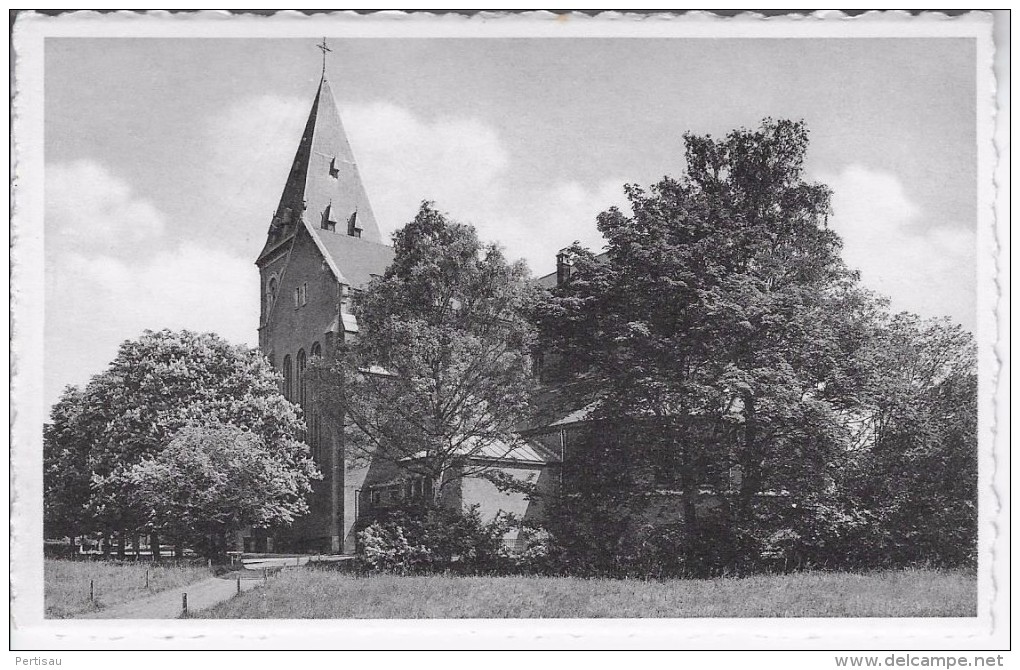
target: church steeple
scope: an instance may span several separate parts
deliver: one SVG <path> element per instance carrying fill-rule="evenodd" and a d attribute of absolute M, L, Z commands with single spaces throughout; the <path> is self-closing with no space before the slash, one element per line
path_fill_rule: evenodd
<path fill-rule="evenodd" d="M 271 225 L 267 242 L 260 258 L 294 233 L 303 218 L 317 229 L 326 214 L 331 221 L 347 221 L 356 213 L 358 235 L 365 240 L 382 243 L 382 239 L 355 161 L 328 79 L 323 72 L 289 175 Z M 350 228 L 341 228 L 334 231 L 318 231 L 322 234 L 348 234 Z"/>

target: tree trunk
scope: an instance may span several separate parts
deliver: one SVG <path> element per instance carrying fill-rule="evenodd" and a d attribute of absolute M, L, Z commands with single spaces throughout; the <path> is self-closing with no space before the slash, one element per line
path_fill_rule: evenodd
<path fill-rule="evenodd" d="M 174 550 L 174 558 L 180 560 L 183 556 L 183 543 L 178 537 L 175 541 Z"/>
<path fill-rule="evenodd" d="M 119 531 L 117 537 L 117 553 L 118 559 L 123 561 L 126 557 L 126 540 L 124 531 Z"/>
<path fill-rule="evenodd" d="M 152 533 L 150 536 L 151 557 L 154 562 L 160 559 L 161 548 L 158 534 Z"/>
<path fill-rule="evenodd" d="M 101 539 L 102 545 L 102 554 L 105 560 L 110 557 L 111 549 L 111 539 L 110 535 L 104 533 Z"/>
<path fill-rule="evenodd" d="M 431 494 L 431 509 L 438 509 L 442 503 L 442 495 L 443 475 L 442 471 L 437 475 L 432 477 L 431 482 L 432 489 Z"/>
<path fill-rule="evenodd" d="M 756 495 L 760 492 L 763 481 L 761 447 L 758 441 L 758 424 L 756 414 L 756 401 L 752 394 L 748 393 L 743 396 L 745 417 L 742 474 L 738 512 L 740 521 L 745 521 L 749 518 Z"/>

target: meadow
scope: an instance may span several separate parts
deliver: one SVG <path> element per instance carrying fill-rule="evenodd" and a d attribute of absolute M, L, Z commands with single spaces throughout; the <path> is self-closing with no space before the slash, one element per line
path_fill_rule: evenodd
<path fill-rule="evenodd" d="M 416 576 L 364 576 L 308 569 L 285 571 L 265 586 L 233 598 L 197 615 L 204 618 L 228 619 L 233 618 L 603 618 L 678 617 L 968 617 L 976 615 L 976 577 L 963 571 L 904 570 L 856 574 L 820 572 L 693 580 L 585 579 L 565 577 L 513 576 L 504 577 Z"/>
<path fill-rule="evenodd" d="M 71 618 L 85 613 L 99 611 L 108 606 L 144 597 L 151 594 L 192 583 L 210 576 L 211 572 L 206 566 L 183 563 L 124 562 L 96 560 L 91 561 L 46 559 L 44 566 L 44 594 L 45 616 L 49 618 Z M 90 599 L 90 582 L 94 590 L 94 599 Z M 148 587 L 145 581 L 148 570 Z"/>

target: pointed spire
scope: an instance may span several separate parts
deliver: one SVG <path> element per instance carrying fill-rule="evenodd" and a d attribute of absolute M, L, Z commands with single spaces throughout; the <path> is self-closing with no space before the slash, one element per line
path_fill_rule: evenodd
<path fill-rule="evenodd" d="M 291 169 L 269 232 L 269 238 L 262 255 L 292 234 L 303 217 L 317 228 L 326 209 L 330 207 L 332 220 L 347 220 L 356 210 L 359 233 L 363 239 L 379 243 L 383 242 L 373 213 L 328 80 L 323 72 Z M 347 231 L 335 231 L 341 235 Z"/>

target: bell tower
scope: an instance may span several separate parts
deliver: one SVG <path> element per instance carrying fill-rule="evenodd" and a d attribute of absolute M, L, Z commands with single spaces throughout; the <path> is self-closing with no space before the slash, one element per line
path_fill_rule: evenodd
<path fill-rule="evenodd" d="M 357 321 L 351 313 L 348 298 L 350 289 L 359 289 L 375 275 L 381 275 L 392 260 L 392 249 L 384 244 L 326 73 L 324 59 L 321 77 L 276 209 L 269 224 L 265 244 L 256 261 L 261 277 L 261 312 L 259 328 L 259 347 L 282 377 L 282 391 L 288 400 L 301 405 L 307 429 L 303 438 L 324 478 L 316 483 L 309 499 L 310 512 L 279 532 L 277 548 L 339 552 L 352 547 L 358 484 L 350 477 L 344 460 L 343 431 L 329 427 L 319 414 L 307 376 L 308 366 L 316 356 L 332 357 L 338 343 L 358 332 Z M 330 48 L 322 42 L 323 60 Z"/>

